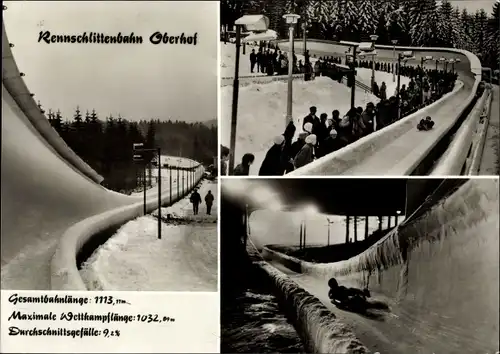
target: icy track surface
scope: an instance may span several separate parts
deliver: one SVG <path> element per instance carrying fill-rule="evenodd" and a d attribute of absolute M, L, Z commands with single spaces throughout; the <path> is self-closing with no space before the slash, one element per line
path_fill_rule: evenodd
<path fill-rule="evenodd" d="M 204 201 L 200 208 L 198 215 L 193 215 L 192 208 L 188 196 L 168 208 L 162 208 L 162 216 L 169 214 L 185 219 L 181 224 L 162 224 L 162 240 L 157 239 L 157 218 L 148 215 L 129 222 L 120 228 L 118 232 L 94 253 L 84 265 L 80 273 L 89 290 L 124 290 L 137 291 L 141 290 L 176 291 L 217 291 L 218 268 L 217 235 L 217 184 L 204 181 L 199 191 L 203 200 L 209 189 L 215 195 L 215 200 L 211 215 L 206 215 L 206 207 Z"/>
<path fill-rule="evenodd" d="M 362 254 L 347 261 L 320 265 L 303 262 L 302 267 L 304 274 L 294 273 L 275 260 L 270 263 L 287 274 L 302 287 L 320 299 L 339 319 L 353 327 L 355 334 L 372 352 L 389 353 L 494 353 L 499 350 L 499 287 L 499 185 L 498 180 L 470 180 L 443 202 L 429 211 L 422 217 L 392 233 Z M 388 304 L 389 310 L 373 310 L 366 316 L 340 310 L 331 304 L 327 296 L 327 279 L 335 275 L 341 284 L 358 287 L 368 286 L 372 294 L 373 303 Z M 399 254 L 403 243 L 408 245 L 409 255 L 406 263 Z"/>

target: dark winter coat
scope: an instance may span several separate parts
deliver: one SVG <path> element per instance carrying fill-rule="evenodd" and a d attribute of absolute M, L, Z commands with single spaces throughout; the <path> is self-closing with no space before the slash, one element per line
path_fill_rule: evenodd
<path fill-rule="evenodd" d="M 268 151 L 262 164 L 259 171 L 259 176 L 279 176 L 284 174 L 284 170 L 281 161 L 282 147 L 279 145 L 274 144 Z"/>
<path fill-rule="evenodd" d="M 207 195 L 205 197 L 205 201 L 207 205 L 212 205 L 214 201 L 214 197 L 212 193 L 207 193 Z"/>
<path fill-rule="evenodd" d="M 299 152 L 305 144 L 305 141 L 302 139 L 297 139 L 291 146 L 290 156 L 293 160 L 295 157 Z"/>
<path fill-rule="evenodd" d="M 313 147 L 309 144 L 305 144 L 296 156 L 294 160 L 294 164 L 295 168 L 299 168 L 304 166 L 308 164 L 313 161 Z"/>
<path fill-rule="evenodd" d="M 192 193 L 190 197 L 190 202 L 193 204 L 200 204 L 202 202 L 201 197 L 199 193 L 195 191 L 195 192 Z"/>
<path fill-rule="evenodd" d="M 249 171 L 250 167 L 251 166 L 247 165 L 240 164 L 236 166 L 233 172 L 233 175 L 238 176 L 247 176 L 249 175 Z"/>
<path fill-rule="evenodd" d="M 345 147 L 345 143 L 340 139 L 338 137 L 333 139 L 330 135 L 327 139 L 325 139 L 322 145 L 322 150 L 324 155 L 326 155 L 341 149 Z"/>

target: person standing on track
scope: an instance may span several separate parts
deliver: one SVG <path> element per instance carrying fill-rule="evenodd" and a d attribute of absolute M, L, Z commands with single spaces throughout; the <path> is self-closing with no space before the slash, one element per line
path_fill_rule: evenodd
<path fill-rule="evenodd" d="M 193 205 L 193 214 L 196 215 L 198 214 L 199 206 L 200 203 L 202 202 L 201 197 L 197 190 L 195 189 L 191 195 L 190 197 L 190 201 Z"/>
<path fill-rule="evenodd" d="M 211 209 L 214 201 L 214 197 L 210 189 L 205 197 L 205 201 L 207 210 L 207 215 L 211 215 Z"/>

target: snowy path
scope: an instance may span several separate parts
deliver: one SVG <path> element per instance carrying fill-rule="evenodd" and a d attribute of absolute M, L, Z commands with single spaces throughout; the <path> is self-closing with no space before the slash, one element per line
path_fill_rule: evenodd
<path fill-rule="evenodd" d="M 201 186 L 199 191 L 203 199 L 210 189 L 214 195 L 215 200 L 211 216 L 204 215 L 205 211 L 204 202 L 200 207 L 200 214 L 194 216 L 189 201 L 189 196 L 167 208 L 162 208 L 162 215 L 173 214 L 187 218 L 191 223 L 180 225 L 169 225 L 162 222 L 162 240 L 157 239 L 157 219 L 152 216 L 144 216 L 127 223 L 109 240 L 93 254 L 81 271 L 82 276 L 89 287 L 96 290 L 148 290 L 171 291 L 217 291 L 218 268 L 217 233 L 217 184 L 205 181 Z"/>
<path fill-rule="evenodd" d="M 479 173 L 481 175 L 500 175 L 500 160 L 499 162 L 500 154 L 500 115 L 499 108 L 500 104 L 499 89 L 499 85 L 493 85 L 493 89 L 492 92 L 493 96 L 492 100 L 489 124 L 486 135 L 486 139 L 480 166 Z"/>

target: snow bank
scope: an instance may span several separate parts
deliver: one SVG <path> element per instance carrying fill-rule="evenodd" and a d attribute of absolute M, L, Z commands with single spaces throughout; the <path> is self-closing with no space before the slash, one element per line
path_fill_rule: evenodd
<path fill-rule="evenodd" d="M 253 153 L 256 157 L 249 174 L 256 175 L 268 149 L 272 146 L 272 141 L 275 136 L 284 133 L 287 98 L 287 82 L 272 82 L 268 84 L 255 84 L 241 87 L 239 93 L 238 116 L 235 158 L 236 163 L 240 163 L 242 156 L 246 153 Z M 350 108 L 350 89 L 344 85 L 325 77 L 319 77 L 312 81 L 295 81 L 293 91 L 293 103 L 294 121 L 297 127 L 297 136 L 302 126 L 302 118 L 309 114 L 309 106 L 317 106 L 318 114 L 327 113 L 330 117 L 332 111 L 336 109 L 344 115 Z M 232 85 L 221 88 L 222 113 L 221 132 L 221 143 L 229 147 L 231 130 L 231 117 Z M 368 102 L 378 103 L 378 98 L 357 88 L 356 105 L 365 107 Z"/>
<path fill-rule="evenodd" d="M 77 255 L 81 250 L 94 236 L 104 231 L 114 227 L 118 227 L 128 221 L 142 215 L 143 211 L 143 203 L 139 202 L 134 204 L 125 206 L 102 213 L 83 220 L 75 224 L 65 231 L 58 244 L 51 262 L 51 289 L 56 290 L 87 290 L 78 270 L 76 261 Z M 158 202 L 156 198 L 148 198 L 146 208 L 148 212 L 155 210 Z M 174 202 L 180 199 L 191 190 L 185 187 L 185 190 L 181 190 L 177 195 L 177 190 L 173 191 L 172 196 Z M 162 195 L 162 203 L 166 204 L 170 202 L 170 195 Z"/>
<path fill-rule="evenodd" d="M 405 325 L 445 338 L 450 351 L 487 352 L 498 350 L 498 343 L 495 339 L 498 332 L 499 265 L 499 181 L 495 179 L 482 179 L 468 181 L 450 196 L 441 201 L 421 216 L 397 230 L 363 253 L 346 261 L 328 264 L 315 264 L 299 260 L 302 272 L 318 278 L 322 282 L 331 277 L 338 277 L 341 282 L 349 282 L 361 287 L 369 287 L 372 292 L 385 295 L 405 318 L 398 319 Z M 289 263 L 290 257 L 274 252 L 273 257 Z M 425 329 L 418 324 L 426 323 Z"/>
<path fill-rule="evenodd" d="M 351 329 L 336 319 L 335 315 L 324 306 L 321 301 L 300 287 L 293 281 L 281 272 L 258 257 L 258 252 L 249 240 L 247 248 L 254 262 L 266 272 L 270 278 L 275 288 L 275 293 L 285 312 L 288 318 L 293 324 L 303 341 L 306 348 L 309 352 L 318 353 L 368 353 L 368 349 L 356 338 Z"/>

